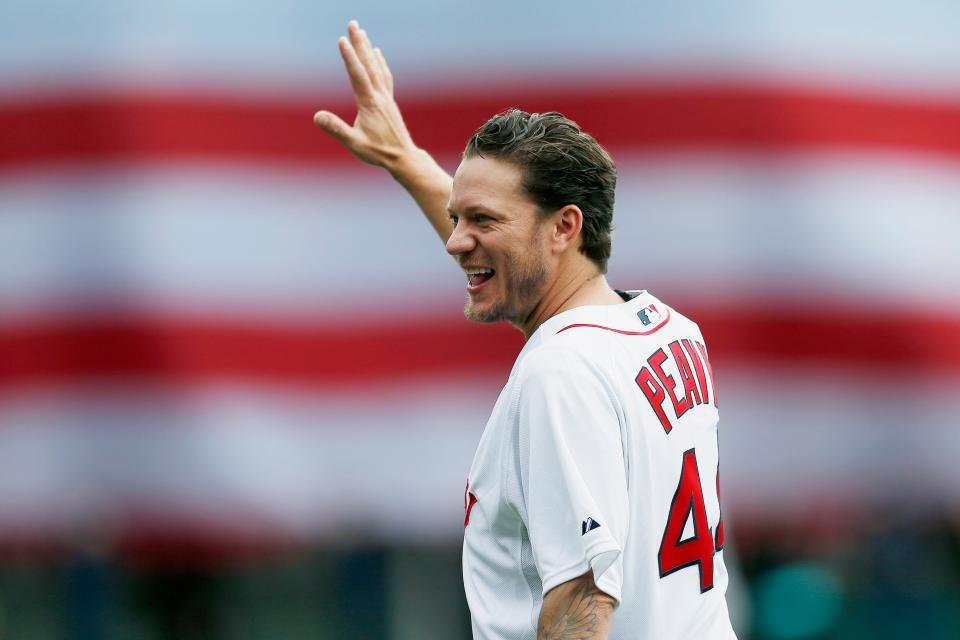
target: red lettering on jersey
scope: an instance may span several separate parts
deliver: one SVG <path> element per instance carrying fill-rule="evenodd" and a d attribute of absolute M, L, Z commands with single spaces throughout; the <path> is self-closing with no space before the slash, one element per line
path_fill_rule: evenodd
<path fill-rule="evenodd" d="M 684 388 L 686 404 L 691 407 L 702 404 L 701 398 L 691 366 L 678 340 L 669 344 L 670 349 L 678 368 L 679 372 Z"/>
<path fill-rule="evenodd" d="M 695 370 L 701 393 L 702 403 L 710 403 L 706 377 L 704 371 L 704 367 L 696 348 L 692 345 L 689 339 L 683 339 L 682 342 L 693 364 Z"/>
<path fill-rule="evenodd" d="M 705 345 L 704 345 L 698 341 L 696 344 L 704 363 L 711 382 L 711 388 L 714 400 L 713 405 L 718 408 L 718 401 L 715 380 L 711 364 L 708 357 Z"/>
<path fill-rule="evenodd" d="M 707 522 L 707 516 L 696 457 L 694 448 L 684 452 L 679 483 L 671 504 L 658 556 L 659 569 L 661 579 L 681 569 L 695 565 L 699 567 L 701 593 L 710 590 L 714 585 L 714 538 Z M 693 521 L 693 536 L 685 540 L 681 540 L 686 523 L 691 517 Z"/>
<path fill-rule="evenodd" d="M 662 348 L 648 358 L 648 362 L 651 368 L 656 374 L 671 400 L 675 411 L 675 414 L 678 419 L 686 412 L 689 407 L 686 402 L 685 397 L 682 402 L 678 400 L 674 391 L 676 384 L 674 378 L 663 371 L 662 364 L 668 359 Z"/>
<path fill-rule="evenodd" d="M 669 419 L 663 409 L 662 405 L 667 396 L 662 387 L 648 368 L 642 367 L 636 378 L 636 382 L 643 392 L 662 425 L 665 432 L 669 434 L 672 429 Z"/>
<path fill-rule="evenodd" d="M 464 523 L 464 528 L 468 527 L 471 512 L 473 507 L 478 501 L 477 497 L 471 492 L 469 490 L 469 480 L 465 488 L 464 497 L 464 508 L 465 512 Z"/>

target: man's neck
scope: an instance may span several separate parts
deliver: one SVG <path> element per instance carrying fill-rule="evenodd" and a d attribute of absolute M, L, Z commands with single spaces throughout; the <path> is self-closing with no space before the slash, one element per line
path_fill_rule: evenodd
<path fill-rule="evenodd" d="M 624 303 L 623 298 L 608 285 L 603 274 L 599 273 L 592 263 L 579 264 L 576 268 L 563 271 L 554 280 L 533 310 L 522 323 L 514 323 L 524 334 L 527 340 L 547 320 L 560 313 L 578 307 L 592 305 L 608 305 Z"/>

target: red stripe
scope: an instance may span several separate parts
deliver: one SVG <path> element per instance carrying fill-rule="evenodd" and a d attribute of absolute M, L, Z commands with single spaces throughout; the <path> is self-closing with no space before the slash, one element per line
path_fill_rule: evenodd
<path fill-rule="evenodd" d="M 613 150 L 649 151 L 722 147 L 764 150 L 842 149 L 903 151 L 957 158 L 960 154 L 960 103 L 873 97 L 807 88 L 709 84 L 651 85 L 639 79 L 632 83 L 585 87 L 495 89 L 481 93 L 449 92 L 403 96 L 402 103 L 408 124 L 421 145 L 437 153 L 459 153 L 469 134 L 490 115 L 512 105 L 534 111 L 561 110 Z M 311 125 L 311 115 L 320 106 L 350 117 L 354 107 L 341 98 L 332 103 L 319 88 L 312 96 L 284 96 L 280 100 L 230 96 L 165 93 L 67 95 L 10 101 L 0 105 L 0 168 L 66 161 L 163 161 L 189 159 L 225 159 L 302 164 L 352 161 L 346 152 Z"/>
<path fill-rule="evenodd" d="M 559 334 L 570 329 L 579 328 L 594 328 L 608 331 L 624 335 L 635 336 L 646 336 L 654 333 L 667 324 L 670 318 L 670 311 L 667 307 L 667 313 L 665 318 L 656 326 L 646 331 L 631 331 L 593 324 L 581 323 L 567 325 L 555 333 Z"/>
<path fill-rule="evenodd" d="M 311 387 L 403 382 L 413 376 L 450 377 L 495 376 L 505 378 L 522 344 L 520 333 L 506 325 L 480 326 L 455 317 L 412 319 L 387 327 L 359 322 L 303 328 L 200 321 L 183 318 L 130 317 L 101 322 L 50 322 L 0 328 L 0 391 L 35 385 L 70 384 L 89 380 L 134 378 L 172 385 L 191 385 L 228 380 Z M 817 313 L 737 308 L 688 309 L 706 335 L 712 361 L 720 370 L 729 365 L 776 367 L 798 365 L 815 365 L 910 375 L 917 373 L 960 373 L 960 318 L 955 316 L 905 315 L 865 309 L 835 310 L 813 305 Z"/>
<path fill-rule="evenodd" d="M 78 552 L 88 551 L 84 545 L 94 544 L 110 551 L 113 556 L 138 567 L 157 565 L 168 567 L 172 565 L 216 565 L 247 559 L 251 560 L 310 551 L 320 541 L 338 543 L 336 536 L 295 536 L 267 526 L 239 533 L 229 525 L 239 523 L 248 527 L 257 518 L 247 513 L 235 513 L 225 518 L 223 524 L 191 522 L 191 517 L 174 514 L 159 517 L 142 507 L 140 513 L 116 519 L 101 529 L 93 527 L 87 532 L 81 526 L 66 535 L 55 526 L 39 526 L 27 527 L 6 523 L 0 529 L 0 561 L 30 558 L 74 558 Z M 371 535 L 370 541 L 383 542 Z"/>
<path fill-rule="evenodd" d="M 460 318 L 431 319 L 389 326 L 360 323 L 311 327 L 252 325 L 228 320 L 215 322 L 176 318 L 131 317 L 109 321 L 49 322 L 0 329 L 0 388 L 24 384 L 70 381 L 80 378 L 151 378 L 186 384 L 223 379 L 235 379 L 294 385 L 353 385 L 371 381 L 401 381 L 407 376 L 425 374 L 437 375 L 508 374 L 511 362 L 522 346 L 522 335 L 508 326 L 482 327 Z"/>

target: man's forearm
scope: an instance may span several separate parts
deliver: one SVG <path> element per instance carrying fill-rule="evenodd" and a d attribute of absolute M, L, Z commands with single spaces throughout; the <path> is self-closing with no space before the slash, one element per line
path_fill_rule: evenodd
<path fill-rule="evenodd" d="M 552 589 L 545 595 L 539 619 L 537 640 L 606 640 L 616 600 L 596 587 L 592 571 L 577 578 L 564 583 Z"/>
<path fill-rule="evenodd" d="M 425 150 L 417 149 L 387 166 L 391 174 L 408 192 L 416 202 L 441 239 L 445 244 L 453 231 L 447 210 L 453 179 Z"/>

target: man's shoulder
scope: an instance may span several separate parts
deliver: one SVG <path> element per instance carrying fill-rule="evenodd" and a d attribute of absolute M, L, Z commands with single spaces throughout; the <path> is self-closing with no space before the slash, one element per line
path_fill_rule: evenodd
<path fill-rule="evenodd" d="M 655 341 L 677 329 L 685 331 L 692 326 L 697 327 L 695 322 L 648 292 L 644 291 L 617 292 L 626 299 L 623 304 L 577 308 L 556 316 L 546 323 L 540 342 L 558 347 L 590 352 L 601 345 Z"/>
<path fill-rule="evenodd" d="M 525 377 L 555 370 L 594 372 L 599 374 L 619 360 L 615 354 L 631 352 L 635 349 L 641 351 L 663 345 L 678 337 L 694 337 L 702 341 L 702 334 L 694 321 L 645 291 L 632 291 L 630 299 L 623 304 L 604 307 L 579 308 L 556 316 L 544 325 L 535 345 L 530 345 L 519 364 L 519 372 Z"/>
<path fill-rule="evenodd" d="M 609 362 L 609 348 L 602 344 L 608 338 L 598 335 L 592 335 L 587 332 L 559 331 L 544 335 L 536 346 L 530 349 L 519 364 L 518 375 L 518 383 L 523 384 L 533 379 L 558 378 L 569 381 L 594 376 L 603 377 L 603 369 Z"/>
<path fill-rule="evenodd" d="M 560 335 L 547 336 L 536 346 L 527 353 L 521 363 L 521 373 L 529 374 L 555 369 L 585 364 L 591 362 L 596 359 L 596 354 L 590 347 L 590 341 L 585 339 L 581 336 Z"/>

